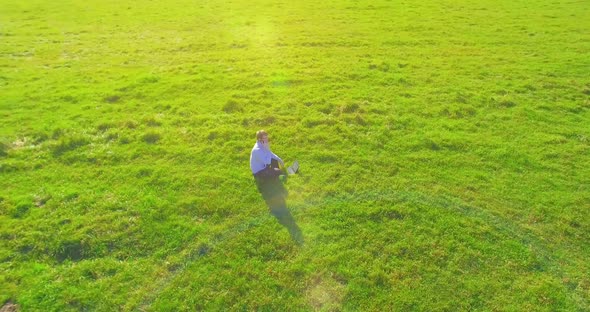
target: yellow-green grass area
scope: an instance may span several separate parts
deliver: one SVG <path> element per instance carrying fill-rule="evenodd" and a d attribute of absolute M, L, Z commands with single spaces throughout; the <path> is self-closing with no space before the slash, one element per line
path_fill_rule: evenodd
<path fill-rule="evenodd" d="M 191 311 L 195 310 L 452 311 L 589 311 L 590 303 L 590 2 L 586 1 L 179 1 L 14 1 L 0 0 L 0 304 L 15 304 L 23 311 Z M 301 172 L 287 180 L 288 205 L 306 240 L 302 246 L 295 244 L 281 225 L 271 216 L 255 186 L 249 167 L 249 155 L 257 129 L 269 131 L 273 150 L 289 164 L 298 159 Z"/>

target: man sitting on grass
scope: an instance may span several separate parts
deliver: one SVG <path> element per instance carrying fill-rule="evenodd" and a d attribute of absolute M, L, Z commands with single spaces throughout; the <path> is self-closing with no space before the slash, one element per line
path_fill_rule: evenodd
<path fill-rule="evenodd" d="M 286 200 L 287 192 L 279 177 L 286 178 L 287 174 L 278 167 L 284 167 L 284 161 L 271 151 L 269 141 L 268 134 L 264 129 L 256 132 L 256 142 L 252 150 L 250 158 L 250 166 L 256 182 L 258 189 L 270 210 L 271 214 L 284 226 L 288 229 L 293 240 L 299 244 L 303 244 L 303 238 L 300 230 L 286 206 Z"/>

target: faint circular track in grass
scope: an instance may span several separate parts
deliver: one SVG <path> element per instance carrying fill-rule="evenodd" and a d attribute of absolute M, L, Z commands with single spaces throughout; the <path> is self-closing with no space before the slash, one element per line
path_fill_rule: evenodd
<path fill-rule="evenodd" d="M 367 203 L 384 201 L 394 206 L 398 204 L 405 203 L 440 209 L 488 224 L 503 238 L 516 241 L 520 246 L 525 246 L 531 250 L 535 259 L 526 265 L 526 269 L 536 272 L 546 272 L 561 281 L 571 281 L 559 267 L 559 263 L 567 262 L 567 259 L 557 258 L 546 244 L 534 234 L 509 220 L 496 215 L 481 208 L 463 203 L 460 199 L 447 196 L 432 196 L 416 191 L 396 190 L 384 193 L 372 192 L 349 194 L 338 194 L 309 201 L 292 203 L 289 208 L 293 214 L 310 209 L 324 209 L 328 207 L 341 207 L 343 203 Z M 147 309 L 172 282 L 194 262 L 214 252 L 219 244 L 233 239 L 241 233 L 270 219 L 270 215 L 265 212 L 227 231 L 213 235 L 208 244 L 188 242 L 186 247 L 180 252 L 184 255 L 182 260 L 170 270 L 167 275 L 160 278 L 155 284 L 153 291 L 146 295 L 140 304 L 139 310 Z M 318 280 L 307 289 L 305 295 L 309 304 L 317 309 L 338 309 L 344 300 L 345 286 L 339 281 L 329 280 Z M 413 216 L 401 210 L 391 208 L 372 212 L 366 215 L 367 219 L 373 222 L 389 221 L 404 222 Z M 585 300 L 571 288 L 573 284 L 564 282 L 570 298 L 579 303 Z M 356 214 L 354 218 L 360 217 Z"/>
<path fill-rule="evenodd" d="M 421 192 L 409 190 L 396 190 L 384 193 L 372 192 L 330 196 L 307 204 L 313 206 L 327 206 L 340 207 L 342 202 L 351 203 L 360 203 L 384 201 L 393 206 L 404 203 L 448 211 L 455 214 L 459 214 L 467 218 L 484 223 L 492 227 L 498 238 L 508 241 L 513 241 L 524 248 L 529 250 L 533 259 L 522 267 L 531 272 L 545 272 L 559 281 L 568 291 L 568 297 L 578 305 L 585 306 L 587 301 L 575 290 L 576 284 L 571 282 L 571 278 L 564 271 L 561 266 L 572 261 L 572 260 L 559 255 L 539 237 L 527 229 L 509 220 L 478 207 L 464 203 L 461 199 L 448 196 L 432 196 Z"/>

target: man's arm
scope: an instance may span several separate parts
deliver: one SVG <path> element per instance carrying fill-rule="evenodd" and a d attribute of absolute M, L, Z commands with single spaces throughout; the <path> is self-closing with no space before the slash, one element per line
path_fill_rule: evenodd
<path fill-rule="evenodd" d="M 278 156 L 271 151 L 272 157 L 273 158 L 280 162 L 281 166 L 285 167 L 284 166 L 284 161 Z"/>

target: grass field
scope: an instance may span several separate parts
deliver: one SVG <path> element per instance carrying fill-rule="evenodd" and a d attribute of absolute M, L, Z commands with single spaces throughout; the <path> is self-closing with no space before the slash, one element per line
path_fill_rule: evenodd
<path fill-rule="evenodd" d="M 586 1 L 276 1 L 78 1 L 0 1 L 0 305 L 13 304 L 23 311 L 323 310 L 396 311 L 590 311 L 590 2 Z M 249 171 L 249 155 L 258 129 L 269 131 L 274 152 L 290 163 L 298 159 L 302 170 L 288 181 L 289 206 L 306 239 L 303 247 L 295 244 L 267 210 Z"/>

